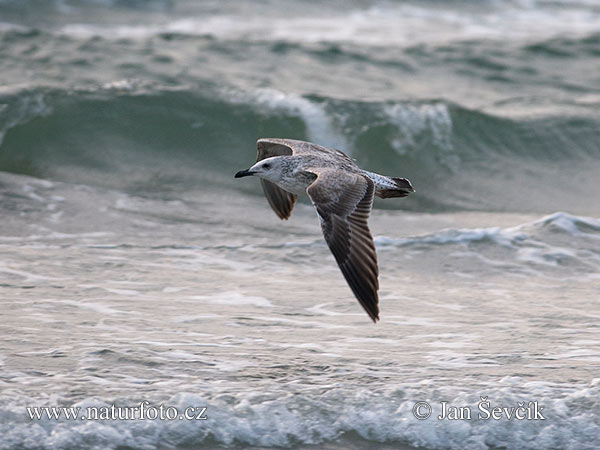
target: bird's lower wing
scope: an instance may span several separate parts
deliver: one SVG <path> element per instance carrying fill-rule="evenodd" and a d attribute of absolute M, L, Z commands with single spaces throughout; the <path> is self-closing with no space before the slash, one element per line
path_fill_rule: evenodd
<path fill-rule="evenodd" d="M 288 219 L 296 201 L 297 195 L 288 192 L 280 188 L 273 183 L 261 178 L 261 182 L 264 193 L 270 205 L 281 220 Z"/>
<path fill-rule="evenodd" d="M 296 201 L 297 196 L 282 189 L 273 183 L 261 178 L 261 182 L 264 193 L 270 205 L 279 218 L 283 220 L 288 219 Z M 257 162 L 266 158 L 277 156 L 292 156 L 292 149 L 288 146 L 281 143 L 281 140 L 259 139 L 257 142 Z"/>
<path fill-rule="evenodd" d="M 379 319 L 378 296 L 378 267 L 375 247 L 367 222 L 372 206 L 375 188 L 372 180 L 360 174 L 348 173 L 332 170 L 310 170 L 317 175 L 317 179 L 308 187 L 307 192 L 317 210 L 325 239 L 354 295 L 374 322 Z"/>

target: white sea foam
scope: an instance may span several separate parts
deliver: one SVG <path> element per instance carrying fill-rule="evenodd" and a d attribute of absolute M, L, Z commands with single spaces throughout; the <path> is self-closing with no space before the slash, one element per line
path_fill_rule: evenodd
<path fill-rule="evenodd" d="M 600 232 L 600 219 L 582 216 L 578 216 L 563 212 L 556 212 L 524 226 L 541 227 L 553 227 L 558 230 L 562 231 L 574 236 L 585 236 L 600 239 L 600 233 L 594 234 L 596 232 Z M 586 227 L 589 231 L 583 231 Z"/>
<path fill-rule="evenodd" d="M 441 245 L 448 244 L 467 244 L 480 241 L 490 241 L 502 246 L 512 247 L 516 241 L 526 239 L 526 235 L 513 228 L 503 229 L 499 227 L 491 227 L 489 228 L 459 229 L 445 229 L 431 234 L 409 238 L 402 238 L 396 239 L 383 236 L 376 236 L 374 239 L 376 245 L 383 247 L 391 245 L 408 245 L 431 244 L 437 244 Z"/>
<path fill-rule="evenodd" d="M 314 328 L 325 329 L 344 328 L 348 327 L 345 325 L 332 325 L 324 321 L 311 321 L 303 319 L 296 320 L 288 318 L 280 317 L 276 317 L 262 316 L 260 317 L 255 317 L 256 320 L 270 322 L 275 323 L 280 325 L 293 326 L 300 328 Z"/>
<path fill-rule="evenodd" d="M 341 132 L 335 129 L 331 119 L 327 113 L 323 105 L 299 95 L 292 93 L 286 93 L 270 88 L 262 88 L 249 93 L 228 90 L 225 94 L 226 101 L 250 104 L 254 107 L 265 108 L 269 111 L 277 110 L 284 111 L 289 114 L 296 115 L 302 119 L 307 127 L 309 140 L 315 141 L 321 144 L 337 148 L 348 148 L 347 143 Z"/>
<path fill-rule="evenodd" d="M 16 276 L 22 279 L 27 282 L 52 281 L 57 281 L 63 279 L 63 277 L 53 277 L 37 274 L 23 270 L 15 269 L 4 263 L 0 263 L 0 273 Z"/>
<path fill-rule="evenodd" d="M 445 43 L 456 40 L 491 39 L 509 40 L 537 39 L 562 34 L 582 35 L 600 30 L 600 13 L 593 9 L 576 3 L 564 4 L 559 8 L 549 3 L 542 7 L 513 2 L 493 5 L 488 3 L 485 8 L 472 8 L 468 10 L 459 8 L 429 7 L 423 5 L 395 4 L 389 2 L 362 9 L 351 9 L 315 16 L 301 13 L 283 16 L 271 11 L 266 13 L 258 7 L 254 13 L 237 16 L 232 14 L 200 16 L 174 20 L 166 23 L 129 26 L 105 26 L 82 24 L 69 24 L 60 31 L 66 34 L 83 37 L 98 35 L 108 38 L 142 39 L 161 33 L 175 33 L 206 36 L 224 40 L 263 41 L 281 41 L 310 44 L 320 42 L 349 43 L 364 45 L 405 46 L 421 43 Z M 267 21 L 269 32 L 264 32 Z"/>
<path fill-rule="evenodd" d="M 33 241 L 58 240 L 66 239 L 85 238 L 92 238 L 112 236 L 113 232 L 94 232 L 74 234 L 57 232 L 39 227 L 38 228 L 48 232 L 45 234 L 35 234 L 22 237 L 20 236 L 0 236 L 0 241 L 14 242 L 15 241 L 24 241 L 22 242 Z"/>
<path fill-rule="evenodd" d="M 175 293 L 188 289 L 187 287 L 182 287 L 168 286 L 163 288 L 163 292 L 166 293 Z"/>
<path fill-rule="evenodd" d="M 8 104 L 0 104 L 0 145 L 2 144 L 5 133 L 14 126 L 26 123 L 35 117 L 46 116 L 52 112 L 52 108 L 45 101 L 44 95 L 40 93 L 27 95 L 25 94 L 18 95 L 16 101 Z"/>
<path fill-rule="evenodd" d="M 330 305 L 330 303 L 322 303 L 324 304 L 319 304 L 309 308 L 306 308 L 306 311 L 320 315 L 333 316 L 343 315 L 345 314 L 333 311 L 332 311 L 325 309 L 325 307 Z"/>
<path fill-rule="evenodd" d="M 244 295 L 234 291 L 224 292 L 217 294 L 205 296 L 203 295 L 199 295 L 191 296 L 190 299 L 191 299 L 214 304 L 227 305 L 251 305 L 261 307 L 273 307 L 274 305 L 268 300 L 262 297 Z"/>
<path fill-rule="evenodd" d="M 543 248 L 532 247 L 520 248 L 518 249 L 517 258 L 521 261 L 547 265 L 555 266 L 561 262 L 570 259 L 576 259 L 577 255 L 575 251 L 568 249 L 557 247 L 544 246 Z"/>
<path fill-rule="evenodd" d="M 123 79 L 105 83 L 102 87 L 107 90 L 114 90 L 131 91 L 135 89 L 137 84 L 137 80 L 131 79 Z"/>
<path fill-rule="evenodd" d="M 107 288 L 103 288 L 108 292 L 122 296 L 134 296 L 139 295 L 139 291 L 127 289 L 121 289 L 111 288 L 105 287 Z"/>
<path fill-rule="evenodd" d="M 208 319 L 215 319 L 221 317 L 217 314 L 211 313 L 205 313 L 207 314 L 202 314 L 188 315 L 175 317 L 171 320 L 176 323 L 191 323 L 196 322 L 201 323 Z"/>
<path fill-rule="evenodd" d="M 508 228 L 495 227 L 466 229 L 446 229 L 430 234 L 408 238 L 394 239 L 383 236 L 375 236 L 375 244 L 384 247 L 390 245 L 447 244 L 468 244 L 476 242 L 488 241 L 504 247 L 513 247 L 532 242 L 545 228 L 552 227 L 574 237 L 600 238 L 600 220 L 594 218 L 577 216 L 562 212 L 557 212 L 535 221 Z M 583 231 L 581 227 L 588 227 L 589 231 Z M 563 253 L 568 254 L 568 250 Z"/>
<path fill-rule="evenodd" d="M 48 300 L 49 303 L 62 304 L 70 305 L 79 308 L 86 310 L 90 310 L 102 314 L 119 314 L 124 313 L 124 311 L 112 308 L 104 304 L 85 301 L 61 300 Z"/>
<path fill-rule="evenodd" d="M 397 136 L 392 141 L 392 146 L 399 154 L 403 155 L 407 153 L 407 149 L 415 146 L 417 137 L 426 131 L 431 131 L 434 144 L 439 148 L 445 151 L 452 151 L 452 120 L 447 105 L 443 103 L 425 104 L 417 104 L 397 103 L 392 105 L 387 105 L 384 110 L 398 130 Z M 456 165 L 456 160 L 451 164 Z M 449 154 L 447 158 L 451 158 Z"/>
<path fill-rule="evenodd" d="M 183 446 L 201 446 L 210 440 L 221 445 L 240 444 L 246 446 L 277 447 L 330 443 L 351 431 L 368 441 L 379 443 L 408 443 L 416 447 L 443 449 L 486 449 L 493 446 L 514 449 L 595 449 L 595 439 L 600 433 L 600 426 L 596 421 L 597 407 L 595 400 L 600 394 L 600 381 L 594 380 L 586 384 L 564 385 L 542 382 L 526 382 L 518 377 L 505 377 L 476 393 L 449 386 L 429 390 L 427 383 L 422 386 L 391 387 L 377 394 L 367 389 L 346 390 L 335 386 L 325 394 L 315 397 L 305 394 L 278 398 L 261 393 L 240 396 L 234 404 L 193 393 L 183 392 L 161 402 L 166 406 L 174 406 L 182 413 L 188 406 L 205 407 L 207 420 L 139 420 L 55 421 L 49 420 L 31 421 L 26 414 L 25 405 L 48 405 L 58 401 L 56 397 L 42 401 L 24 397 L 3 399 L 0 405 L 0 449 L 30 447 L 35 443 L 36 448 L 59 450 L 78 447 L 111 449 L 127 446 L 146 449 Z M 491 406 L 516 407 L 519 402 L 537 402 L 544 420 L 480 420 L 478 407 L 481 397 L 486 397 Z M 452 406 L 468 406 L 472 411 L 472 420 L 439 420 L 442 399 Z M 432 407 L 432 416 L 427 420 L 417 420 L 412 413 L 416 401 L 428 401 Z M 94 396 L 75 403 L 81 408 L 109 406 L 112 402 Z M 139 402 L 129 399 L 118 403 L 135 407 Z"/>
<path fill-rule="evenodd" d="M 564 268 L 569 265 L 575 270 L 571 273 L 563 270 L 563 276 L 575 275 L 582 276 L 586 274 L 593 275 L 600 267 L 600 253 L 595 244 L 600 237 L 600 220 L 594 218 L 577 216 L 562 212 L 558 212 L 534 221 L 507 228 L 496 227 L 464 229 L 446 229 L 426 235 L 395 239 L 379 235 L 374 239 L 378 248 L 383 251 L 401 246 L 411 248 L 417 252 L 442 246 L 459 246 L 460 250 L 449 253 L 452 258 L 474 258 L 488 266 L 496 268 L 515 276 L 530 275 L 542 275 L 544 265 L 548 268 Z M 499 254 L 497 250 L 502 250 L 504 254 Z"/>
<path fill-rule="evenodd" d="M 14 31 L 21 32 L 25 32 L 29 31 L 29 28 L 25 26 L 17 24 L 4 22 L 0 22 L 0 32 L 9 32 Z"/>

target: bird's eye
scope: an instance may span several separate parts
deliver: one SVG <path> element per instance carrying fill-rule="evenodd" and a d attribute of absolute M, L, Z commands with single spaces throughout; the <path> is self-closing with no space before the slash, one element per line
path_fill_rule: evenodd
<path fill-rule="evenodd" d="M 271 167 L 270 163 L 265 163 L 263 166 L 264 169 L 268 169 L 267 170 L 271 168 Z"/>

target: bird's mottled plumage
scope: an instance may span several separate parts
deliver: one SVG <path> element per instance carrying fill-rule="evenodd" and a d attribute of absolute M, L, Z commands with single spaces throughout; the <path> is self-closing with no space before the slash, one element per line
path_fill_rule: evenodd
<path fill-rule="evenodd" d="M 383 198 L 405 196 L 414 191 L 409 181 L 403 178 L 388 177 L 363 170 L 341 151 L 298 140 L 269 138 L 257 140 L 257 163 L 249 169 L 236 173 L 236 177 L 255 175 L 260 177 L 264 192 L 271 207 L 281 219 L 289 218 L 298 194 L 307 193 L 317 211 L 325 239 L 353 293 L 373 321 L 379 320 L 378 293 L 378 267 L 375 246 L 367 223 L 375 194 Z"/>

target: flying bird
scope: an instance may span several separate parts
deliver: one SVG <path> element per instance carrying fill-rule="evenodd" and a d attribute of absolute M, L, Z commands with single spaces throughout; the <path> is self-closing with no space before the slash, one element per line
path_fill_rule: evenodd
<path fill-rule="evenodd" d="M 317 211 L 324 237 L 350 288 L 371 319 L 375 322 L 379 319 L 378 292 L 378 266 L 375 246 L 367 222 L 372 207 L 374 195 L 383 198 L 404 197 L 415 191 L 408 179 L 381 175 L 364 170 L 357 166 L 351 158 L 341 151 L 308 142 L 289 139 L 265 138 L 257 140 L 257 162 L 250 168 L 236 173 L 234 177 L 256 176 L 260 178 L 263 190 L 270 205 L 279 218 L 288 220 L 298 195 L 307 194 Z"/>

